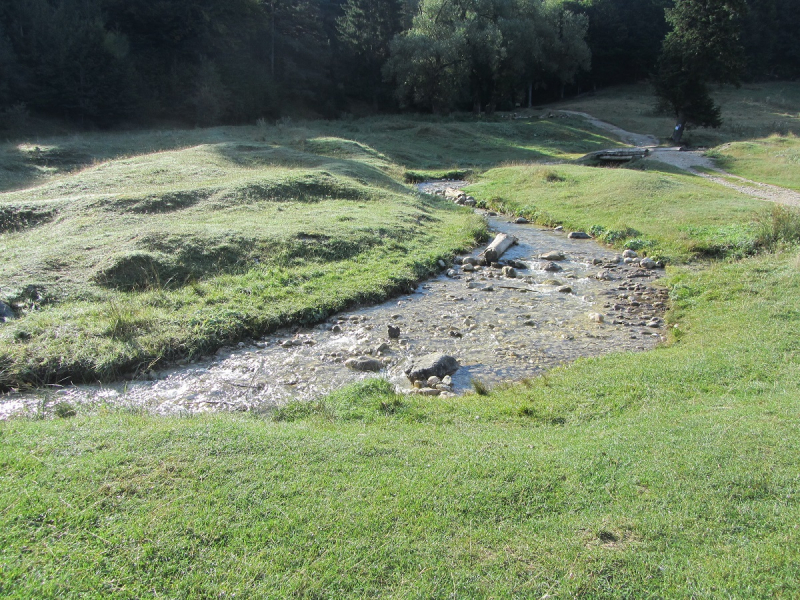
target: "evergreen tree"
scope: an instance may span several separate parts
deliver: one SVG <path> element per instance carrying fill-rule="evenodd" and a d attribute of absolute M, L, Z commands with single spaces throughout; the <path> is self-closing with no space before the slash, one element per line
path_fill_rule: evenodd
<path fill-rule="evenodd" d="M 352 97 L 370 98 L 376 109 L 381 100 L 386 100 L 387 87 L 382 80 L 381 70 L 389 57 L 391 40 L 402 30 L 404 5 L 400 0 L 348 0 L 344 6 L 342 16 L 337 20 L 338 36 L 340 43 L 340 53 L 341 75 L 349 85 L 348 93 Z"/>
<path fill-rule="evenodd" d="M 678 0 L 674 8 L 667 11 L 667 19 L 673 28 L 664 41 L 655 82 L 656 95 L 676 114 L 677 122 L 671 138 L 676 143 L 680 143 L 686 124 L 691 123 L 701 126 L 718 127 L 721 123 L 720 109 L 709 95 L 708 84 L 713 82 L 738 84 L 743 70 L 744 62 L 743 49 L 739 43 L 741 20 L 746 13 L 745 0 Z"/>

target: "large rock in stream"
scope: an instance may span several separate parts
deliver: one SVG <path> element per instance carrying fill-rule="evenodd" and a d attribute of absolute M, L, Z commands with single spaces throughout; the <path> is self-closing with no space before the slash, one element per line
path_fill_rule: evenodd
<path fill-rule="evenodd" d="M 432 353 L 419 358 L 415 359 L 410 367 L 404 371 L 406 375 L 412 383 L 416 381 L 427 381 L 430 377 L 434 377 L 444 378 L 445 376 L 454 374 L 461 366 L 454 357 L 440 353 Z"/>

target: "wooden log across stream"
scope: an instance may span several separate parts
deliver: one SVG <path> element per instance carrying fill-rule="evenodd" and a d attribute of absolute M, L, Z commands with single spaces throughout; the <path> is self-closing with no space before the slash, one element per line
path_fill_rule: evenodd
<path fill-rule="evenodd" d="M 518 241 L 516 237 L 503 233 L 499 233 L 492 242 L 481 254 L 490 262 L 497 262 L 502 255 Z"/>

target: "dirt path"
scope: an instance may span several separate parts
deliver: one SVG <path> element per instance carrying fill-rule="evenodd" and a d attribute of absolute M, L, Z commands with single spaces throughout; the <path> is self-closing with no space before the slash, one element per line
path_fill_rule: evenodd
<path fill-rule="evenodd" d="M 677 147 L 660 147 L 657 137 L 628 132 L 612 124 L 600 120 L 587 113 L 563 110 L 560 113 L 582 117 L 595 126 L 611 133 L 627 143 L 638 148 L 650 150 L 646 160 L 656 160 L 679 168 L 723 186 L 733 189 L 741 193 L 767 201 L 792 206 L 800 206 L 800 192 L 751 180 L 732 174 L 721 169 L 701 151 L 684 151 Z"/>

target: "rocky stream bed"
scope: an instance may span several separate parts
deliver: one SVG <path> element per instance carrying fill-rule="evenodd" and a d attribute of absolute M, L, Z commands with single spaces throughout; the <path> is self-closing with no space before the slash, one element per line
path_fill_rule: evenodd
<path fill-rule="evenodd" d="M 442 265 L 442 275 L 420 284 L 414 293 L 338 315 L 312 328 L 290 328 L 258 340 L 219 350 L 213 358 L 143 375 L 141 380 L 101 385 L 83 385 L 0 397 L 0 419 L 17 414 L 29 414 L 55 404 L 124 406 L 166 415 L 214 410 L 268 410 L 294 399 L 310 400 L 354 381 L 377 376 L 388 378 L 401 391 L 432 396 L 464 393 L 476 379 L 488 387 L 533 377 L 568 361 L 611 352 L 648 350 L 663 340 L 667 292 L 653 283 L 663 272 L 650 261 L 615 253 L 589 239 L 572 239 L 567 232 L 546 229 L 481 210 L 493 231 L 516 237 L 518 241 L 493 265 L 480 265 L 480 249 Z M 412 383 L 405 372 L 422 358 L 437 353 L 455 358 L 459 367 L 452 375 Z M 459 188 L 465 182 L 435 182 L 419 186 L 421 190 L 432 194 Z M 449 192 L 461 204 L 466 199 Z"/>

